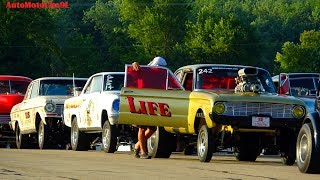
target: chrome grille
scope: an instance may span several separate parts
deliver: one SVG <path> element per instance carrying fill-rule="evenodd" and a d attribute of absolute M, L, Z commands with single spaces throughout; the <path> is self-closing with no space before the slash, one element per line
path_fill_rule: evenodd
<path fill-rule="evenodd" d="M 62 104 L 57 104 L 55 109 L 55 113 L 59 114 L 57 115 L 62 115 L 64 107 L 64 105 Z"/>
<path fill-rule="evenodd" d="M 261 115 L 268 115 L 274 118 L 293 118 L 292 111 L 294 105 L 286 104 L 281 104 L 261 103 L 257 103 L 237 102 L 225 102 L 224 104 L 226 108 L 226 110 L 223 114 L 223 115 L 232 116 L 240 116 Z"/>
<path fill-rule="evenodd" d="M 10 115 L 8 114 L 1 114 L 0 117 L 0 124 L 8 124 L 10 121 Z"/>

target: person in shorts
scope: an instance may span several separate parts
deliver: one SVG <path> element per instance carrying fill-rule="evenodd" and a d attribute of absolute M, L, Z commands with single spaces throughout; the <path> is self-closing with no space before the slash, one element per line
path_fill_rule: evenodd
<path fill-rule="evenodd" d="M 146 147 L 147 139 L 156 131 L 156 127 L 152 126 L 136 126 L 139 128 L 138 133 L 138 140 L 136 144 L 134 146 L 135 156 L 136 158 L 149 159 L 152 157 L 148 155 L 147 150 L 147 145 Z M 150 66 L 164 66 L 164 68 L 167 64 L 167 63 L 164 58 L 157 56 L 147 65 Z M 138 62 L 134 62 L 133 64 L 132 62 L 133 70 L 138 71 L 140 70 L 140 67 Z"/>

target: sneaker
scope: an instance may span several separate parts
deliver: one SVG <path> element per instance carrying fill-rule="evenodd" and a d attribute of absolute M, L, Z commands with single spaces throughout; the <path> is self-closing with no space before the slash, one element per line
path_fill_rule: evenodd
<path fill-rule="evenodd" d="M 151 156 L 150 156 L 146 154 L 140 154 L 140 159 L 151 159 Z"/>
<path fill-rule="evenodd" d="M 139 151 L 140 150 L 138 150 L 134 148 L 134 150 L 133 148 L 135 158 L 140 158 Z"/>

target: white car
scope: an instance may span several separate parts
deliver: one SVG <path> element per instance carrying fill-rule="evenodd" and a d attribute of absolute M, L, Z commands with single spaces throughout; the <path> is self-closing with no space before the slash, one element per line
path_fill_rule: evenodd
<path fill-rule="evenodd" d="M 124 72 L 102 72 L 93 75 L 89 78 L 84 88 L 79 96 L 66 100 L 64 107 L 64 122 L 66 126 L 71 127 L 71 146 L 74 151 L 83 150 L 88 150 L 90 146 L 90 143 L 102 133 L 102 148 L 105 152 L 112 153 L 117 150 L 118 136 L 119 134 L 117 125 L 118 123 L 119 99 L 120 91 L 124 84 Z"/>
<path fill-rule="evenodd" d="M 16 142 L 17 148 L 26 148 L 32 146 L 34 142 L 37 142 L 40 149 L 52 147 L 52 146 L 67 143 L 65 134 L 67 129 L 63 126 L 62 117 L 64 101 L 73 96 L 73 91 L 75 87 L 83 87 L 87 79 L 85 78 L 57 77 L 44 77 L 32 81 L 29 85 L 23 100 L 21 103 L 15 105 L 11 110 L 10 117 L 11 117 L 10 126 L 16 133 Z"/>

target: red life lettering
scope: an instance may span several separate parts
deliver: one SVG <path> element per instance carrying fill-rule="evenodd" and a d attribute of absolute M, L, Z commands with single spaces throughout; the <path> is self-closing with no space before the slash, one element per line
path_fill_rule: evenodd
<path fill-rule="evenodd" d="M 160 113 L 160 117 L 161 116 L 171 117 L 171 113 L 169 110 L 169 105 L 165 103 L 148 102 L 142 101 L 138 101 L 140 106 L 139 109 L 136 109 L 134 102 L 134 98 L 132 97 L 127 97 L 130 110 L 131 113 L 142 114 L 146 114 L 153 115 L 157 116 L 156 112 L 158 111 Z"/>
<path fill-rule="evenodd" d="M 141 107 L 139 111 L 143 114 L 148 114 L 146 109 L 145 102 L 143 101 L 139 101 L 140 105 L 140 107 Z"/>
<path fill-rule="evenodd" d="M 127 97 L 130 109 L 131 114 L 132 113 L 136 113 L 141 114 L 141 110 L 139 108 L 139 111 L 136 111 L 134 104 L 134 98 L 132 97 Z"/>
<path fill-rule="evenodd" d="M 159 103 L 160 113 L 161 116 L 164 116 L 171 117 L 171 112 L 169 110 L 169 105 L 165 103 Z"/>
<path fill-rule="evenodd" d="M 153 102 L 147 102 L 149 111 L 150 116 L 151 115 L 158 115 L 154 112 L 157 111 L 158 107 L 157 103 Z"/>

